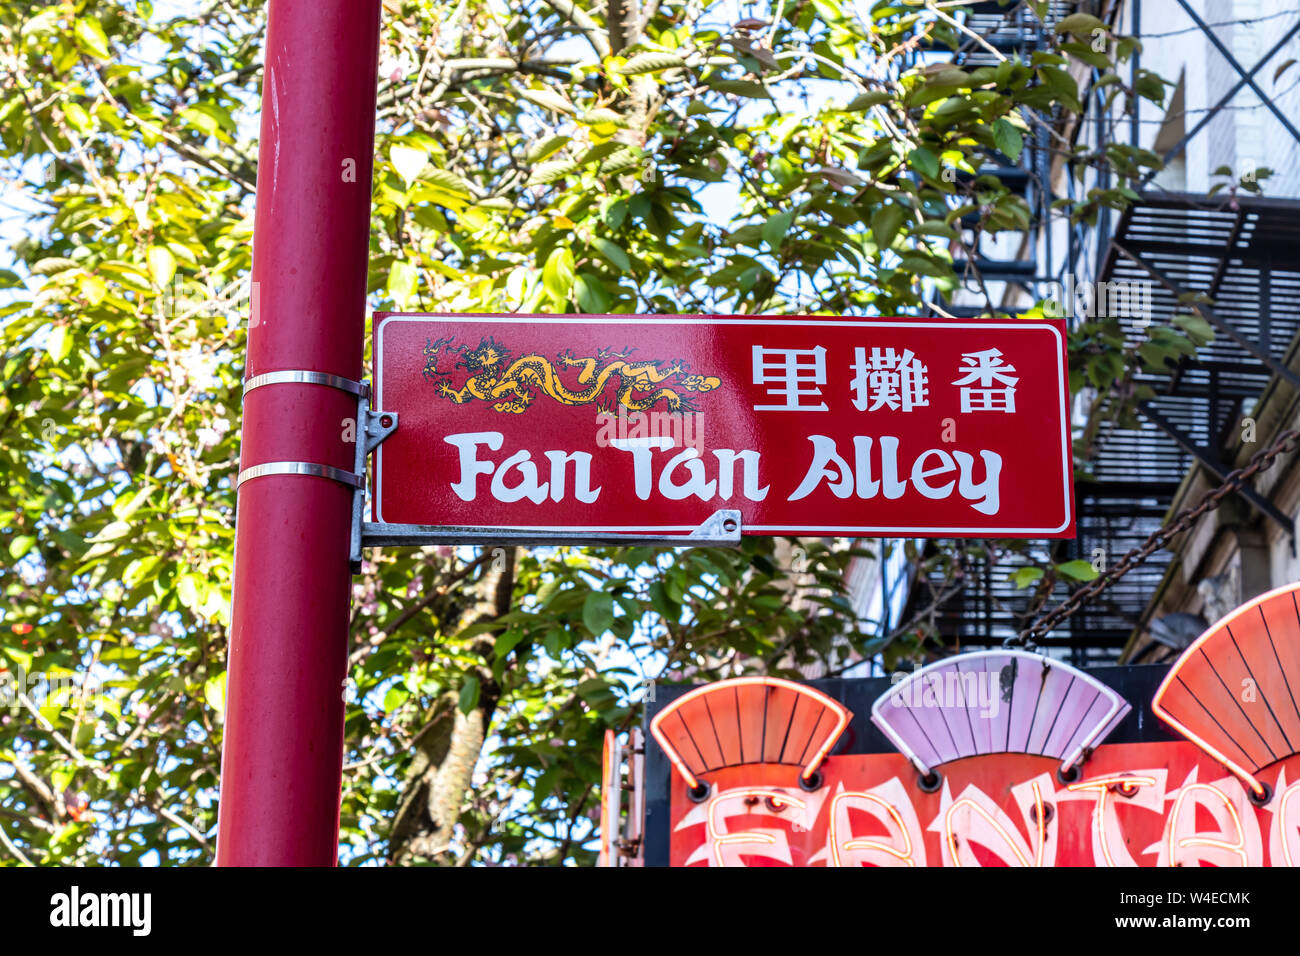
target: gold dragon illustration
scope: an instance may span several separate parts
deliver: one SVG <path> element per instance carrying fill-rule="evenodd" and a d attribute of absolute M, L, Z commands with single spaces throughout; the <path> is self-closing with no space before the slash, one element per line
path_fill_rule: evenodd
<path fill-rule="evenodd" d="M 694 411 L 693 399 L 682 392 L 708 392 L 720 387 L 720 378 L 689 373 L 689 368 L 683 361 L 627 361 L 634 349 L 600 349 L 595 357 L 576 357 L 570 349 L 558 353 L 556 363 L 536 352 L 511 360 L 511 351 L 491 337 L 483 337 L 477 347 L 451 345 L 453 337 L 427 340 L 423 352 L 427 363 L 421 374 L 436 387 L 439 395 L 459 405 L 475 400 L 490 402 L 496 411 L 517 414 L 525 412 L 539 391 L 563 405 L 597 404 L 610 382 L 615 381 L 617 402 L 633 412 L 652 409 L 661 401 L 669 412 Z M 460 353 L 461 358 L 453 367 L 468 370 L 469 378 L 461 388 L 452 385 L 452 373 L 438 370 L 439 358 L 445 353 Z M 576 387 L 569 387 L 560 376 L 561 369 L 578 368 Z"/>

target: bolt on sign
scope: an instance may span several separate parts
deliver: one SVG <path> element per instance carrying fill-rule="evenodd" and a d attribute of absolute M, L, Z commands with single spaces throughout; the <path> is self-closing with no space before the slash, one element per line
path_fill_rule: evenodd
<path fill-rule="evenodd" d="M 1014 322 L 691 316 L 547 316 L 378 313 L 374 325 L 377 410 L 397 413 L 401 426 L 376 452 L 373 506 L 377 522 L 406 525 L 670 534 L 692 532 L 720 509 L 740 510 L 743 533 L 913 536 L 1072 537 L 1074 530 L 1065 333 L 1060 320 Z"/>
<path fill-rule="evenodd" d="M 1298 583 L 1256 597 L 1211 627 L 1169 668 L 1120 666 L 1084 671 L 1031 652 L 1010 649 L 959 654 L 890 680 L 829 680 L 817 687 L 769 677 L 741 677 L 663 695 L 665 703 L 650 705 L 644 794 L 634 793 L 631 805 L 650 811 L 625 827 L 637 839 L 612 842 L 611 865 L 740 866 L 1260 866 L 1291 867 L 1300 863 L 1300 608 Z M 846 701 L 870 714 L 857 722 Z"/>

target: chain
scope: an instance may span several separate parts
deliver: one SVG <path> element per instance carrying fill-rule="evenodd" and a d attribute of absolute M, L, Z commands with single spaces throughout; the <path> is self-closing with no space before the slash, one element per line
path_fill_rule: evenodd
<path fill-rule="evenodd" d="M 1120 561 L 1091 582 L 1075 591 L 1062 603 L 1036 620 L 1031 626 L 1003 644 L 1021 643 L 1029 645 L 1068 618 L 1134 568 L 1143 563 L 1155 552 L 1166 547 L 1172 539 L 1189 528 L 1205 514 L 1216 509 L 1224 498 L 1258 474 L 1268 470 L 1278 456 L 1300 448 L 1300 429 L 1292 429 L 1282 433 L 1272 445 L 1256 453 L 1246 465 L 1228 474 L 1219 486 L 1209 491 L 1195 504 L 1180 511 L 1165 525 L 1150 535 L 1143 544 L 1127 552 Z"/>

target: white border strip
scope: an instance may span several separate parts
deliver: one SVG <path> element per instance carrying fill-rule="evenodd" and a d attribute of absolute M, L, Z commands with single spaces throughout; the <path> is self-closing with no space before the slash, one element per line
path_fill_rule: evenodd
<path fill-rule="evenodd" d="M 1055 528 L 980 528 L 812 525 L 744 525 L 742 530 L 771 534 L 808 533 L 887 535 L 923 534 L 992 537 L 1007 535 L 1057 534 L 1069 526 L 1072 477 L 1070 422 L 1066 401 L 1067 390 L 1062 352 L 1065 346 L 1059 331 L 1049 323 L 1038 324 L 1026 319 L 1020 323 L 822 320 L 771 318 L 685 316 L 643 318 L 615 316 L 561 316 L 407 313 L 390 313 L 376 317 L 374 363 L 376 386 L 375 409 L 386 410 L 383 395 L 383 361 L 384 331 L 390 322 L 507 324 L 700 325 L 726 325 L 877 328 L 896 329 L 900 327 L 1039 330 L 1049 331 L 1055 338 L 1062 435 L 1063 522 Z M 639 533 L 690 532 L 698 525 L 572 526 L 484 525 L 505 530 L 634 532 Z M 384 448 L 382 444 L 375 451 L 375 520 L 382 523 L 382 456 Z"/>

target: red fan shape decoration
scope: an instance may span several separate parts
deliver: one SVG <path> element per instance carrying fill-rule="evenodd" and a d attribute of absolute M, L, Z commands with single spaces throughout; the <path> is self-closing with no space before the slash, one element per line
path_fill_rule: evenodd
<path fill-rule="evenodd" d="M 693 793 L 708 790 L 699 778 L 704 773 L 739 764 L 782 764 L 800 767 L 799 782 L 807 788 L 814 782 L 816 770 L 851 719 L 851 712 L 837 701 L 808 686 L 773 677 L 740 677 L 717 682 L 691 691 L 671 703 L 651 721 L 651 731 Z"/>
<path fill-rule="evenodd" d="M 1152 711 L 1182 735 L 1217 760 L 1249 786 L 1256 802 L 1266 802 L 1271 797 L 1270 789 L 1255 776 L 1261 769 L 1300 751 L 1300 604 L 1297 600 L 1298 583 L 1275 589 L 1241 606 L 1215 624 L 1188 647 L 1172 667 L 1154 696 Z"/>

